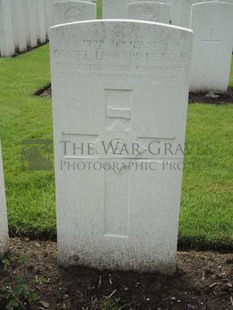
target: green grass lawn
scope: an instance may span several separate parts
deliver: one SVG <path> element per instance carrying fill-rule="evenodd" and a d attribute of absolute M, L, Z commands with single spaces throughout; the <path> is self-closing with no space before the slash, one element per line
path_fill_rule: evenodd
<path fill-rule="evenodd" d="M 46 171 L 38 172 L 22 171 L 21 166 L 21 141 L 27 139 L 52 139 L 52 131 L 51 100 L 46 98 L 33 97 L 35 90 L 44 86 L 50 82 L 50 72 L 49 63 L 48 46 L 44 46 L 16 58 L 6 59 L 0 59 L 0 135 L 2 142 L 8 210 L 9 219 L 11 232 L 15 234 L 22 233 L 37 235 L 46 234 L 54 234 L 55 230 L 55 217 L 54 174 Z"/>
<path fill-rule="evenodd" d="M 6 59 L 0 59 L 0 135 L 2 141 L 6 188 L 10 230 L 13 236 L 22 234 L 30 236 L 51 238 L 56 236 L 55 211 L 54 176 L 53 171 L 23 171 L 21 167 L 21 141 L 28 139 L 52 139 L 52 125 L 51 98 L 42 98 L 33 96 L 35 91 L 47 85 L 50 81 L 48 44 L 16 58 Z M 186 143 L 190 145 L 198 142 L 204 144 L 208 143 L 211 152 L 204 152 L 201 157 L 194 151 L 186 156 L 186 164 L 200 163 L 201 167 L 194 169 L 187 166 L 184 171 L 182 197 L 182 206 L 180 220 L 180 244 L 199 247 L 214 248 L 233 248 L 233 157 L 233 105 L 218 106 L 197 104 L 189 105 Z M 202 156 L 209 157 L 211 166 L 207 165 L 207 159 Z M 232 66 L 231 82 L 233 86 L 233 68 Z"/>
<path fill-rule="evenodd" d="M 231 66 L 231 71 L 229 84 L 232 88 L 233 86 L 233 60 Z"/>

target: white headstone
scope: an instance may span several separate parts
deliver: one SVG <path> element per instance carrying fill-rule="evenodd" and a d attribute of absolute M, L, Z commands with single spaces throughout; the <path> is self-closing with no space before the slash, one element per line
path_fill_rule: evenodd
<path fill-rule="evenodd" d="M 8 57 L 14 55 L 15 51 L 15 45 L 14 34 L 13 30 L 12 17 L 11 2 L 8 0 L 1 0 L 0 3 L 0 38 L 1 56 L 4 57 Z"/>
<path fill-rule="evenodd" d="M 181 6 L 182 0 L 174 0 L 173 5 L 173 10 L 172 15 L 173 13 L 173 18 L 172 23 L 175 25 L 180 26 L 181 24 Z"/>
<path fill-rule="evenodd" d="M 25 8 L 25 1 L 23 0 L 11 0 L 12 9 L 13 23 L 13 27 L 15 43 L 15 47 L 21 52 L 22 52 L 26 51 L 29 43 L 29 33 L 28 22 L 27 20 L 28 16 L 27 12 Z"/>
<path fill-rule="evenodd" d="M 198 0 L 181 0 L 180 18 L 180 26 L 190 28 L 191 17 L 191 13 L 192 5 L 196 3 L 204 2 L 204 1 Z M 207 0 L 205 2 L 211 1 L 213 0 Z"/>
<path fill-rule="evenodd" d="M 191 72 L 190 85 L 190 91 L 206 91 L 211 90 L 226 91 L 228 88 L 232 55 L 232 41 L 231 41 L 233 30 L 233 5 L 228 3 L 216 2 L 208 2 L 192 5 L 192 16 L 191 27 L 194 32 L 193 48 Z"/>
<path fill-rule="evenodd" d="M 219 0 L 217 1 L 229 3 L 233 4 L 233 0 Z M 233 33 L 232 35 L 232 50 L 233 48 Z"/>
<path fill-rule="evenodd" d="M 1 141 L 0 144 L 0 260 L 8 249 L 8 243 L 9 239 L 8 232 L 8 226 L 7 215 L 6 206 L 5 191 L 4 180 L 3 169 L 2 156 Z"/>
<path fill-rule="evenodd" d="M 127 5 L 136 2 L 143 2 L 146 0 L 102 0 L 103 16 L 103 18 L 107 19 L 122 18 L 126 18 L 127 16 Z M 161 3 L 168 4 L 171 6 L 171 20 L 172 24 L 179 25 L 180 23 L 180 4 L 182 0 L 160 0 L 156 1 L 154 0 L 148 0 L 146 1 L 153 2 L 157 2 Z"/>
<path fill-rule="evenodd" d="M 170 23 L 171 21 L 171 6 L 167 4 L 148 1 L 146 2 L 135 2 L 128 5 L 127 13 L 127 17 L 131 19 L 135 19 L 142 20 L 157 22 L 166 23 Z"/>
<path fill-rule="evenodd" d="M 47 32 L 46 23 L 46 6 L 44 0 L 35 0 L 37 1 L 37 5 L 38 23 L 38 37 L 41 44 L 46 42 L 47 37 L 46 32 Z"/>
<path fill-rule="evenodd" d="M 127 5 L 128 5 L 130 1 L 128 0 L 102 0 L 102 17 L 105 19 L 125 18 L 127 17 Z"/>
<path fill-rule="evenodd" d="M 171 153 L 165 154 L 164 148 L 166 143 L 174 151 L 178 145 L 184 146 L 188 93 L 188 78 L 190 70 L 192 31 L 157 23 L 127 20 L 109 21 L 96 21 L 74 23 L 53 27 L 50 32 L 50 47 L 51 55 L 56 169 L 57 219 L 59 258 L 62 265 L 79 264 L 102 268 L 153 271 L 158 270 L 165 273 L 172 273 L 175 269 L 182 170 L 170 167 L 182 162 L 182 154 L 178 154 L 179 160 L 170 161 Z"/>
<path fill-rule="evenodd" d="M 38 13 L 37 0 L 25 0 L 26 2 L 26 6 L 28 17 L 29 36 L 29 44 L 31 48 L 36 47 L 38 43 L 39 37 L 39 28 Z"/>
<path fill-rule="evenodd" d="M 55 3 L 54 0 L 43 0 L 45 1 L 45 5 L 46 21 L 46 26 L 47 31 L 46 33 L 48 38 L 48 34 L 49 28 L 53 25 L 52 18 L 52 12 L 53 4 Z"/>
<path fill-rule="evenodd" d="M 88 2 L 78 1 L 60 1 L 62 2 L 55 3 L 53 9 L 53 21 L 54 25 L 56 25 L 64 23 L 68 23 L 72 22 L 77 21 L 91 20 L 96 19 L 96 5 L 92 3 Z"/>

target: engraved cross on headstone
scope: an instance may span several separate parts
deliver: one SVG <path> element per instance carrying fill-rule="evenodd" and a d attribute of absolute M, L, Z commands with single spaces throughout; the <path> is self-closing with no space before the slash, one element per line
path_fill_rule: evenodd
<path fill-rule="evenodd" d="M 205 40 L 202 40 L 203 44 L 207 44 L 208 50 L 208 61 L 210 62 L 211 60 L 213 48 L 214 48 L 216 44 L 220 44 L 221 42 L 221 40 L 216 38 L 215 35 L 215 30 L 217 29 L 212 28 L 210 32 L 210 38 Z"/>
<path fill-rule="evenodd" d="M 118 166 L 113 169 L 104 171 L 104 205 L 105 209 L 104 220 L 104 237 L 127 238 L 130 236 L 130 205 L 131 173 L 129 168 L 121 172 L 122 163 L 128 168 L 130 162 L 138 163 L 145 161 L 159 161 L 155 159 L 151 155 L 146 158 L 144 156 L 148 150 L 147 143 L 152 140 L 160 142 L 165 140 L 173 145 L 176 138 L 161 138 L 143 137 L 132 130 L 133 114 L 133 90 L 111 89 L 105 89 L 105 125 L 99 134 L 81 134 L 69 133 L 63 134 L 63 140 L 80 142 L 92 143 L 96 152 L 95 156 L 86 157 L 85 155 L 81 156 L 65 156 L 64 159 L 89 159 L 98 161 L 109 162 Z M 103 151 L 103 142 L 107 145 L 114 143 L 119 146 L 124 145 L 130 149 L 133 143 L 139 144 L 139 152 L 133 153 L 127 153 L 122 154 L 111 152 L 107 153 Z"/>

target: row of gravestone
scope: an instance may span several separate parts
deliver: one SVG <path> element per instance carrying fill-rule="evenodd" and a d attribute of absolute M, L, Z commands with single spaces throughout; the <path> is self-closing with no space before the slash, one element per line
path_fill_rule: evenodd
<path fill-rule="evenodd" d="M 70 21 L 96 18 L 96 13 L 93 6 L 84 6 L 80 3 L 78 8 L 71 2 L 68 8 L 62 16 L 58 9 L 54 13 L 54 4 L 62 0 L 0 0 L 0 50 L 2 56 L 12 56 L 18 50 L 22 52 L 30 48 L 37 46 L 38 43 L 45 43 L 47 36 L 49 27 L 61 20 L 66 22 Z M 198 0 L 161 0 L 159 5 L 154 1 L 150 0 L 146 1 L 138 0 L 103 0 L 103 18 L 107 19 L 112 18 L 133 18 L 154 21 L 169 23 L 179 26 L 190 27 L 191 10 L 192 4 L 199 2 Z M 229 2 L 233 3 L 233 0 L 218 0 L 224 2 Z M 95 2 L 90 0 L 83 0 L 87 2 Z"/>
<path fill-rule="evenodd" d="M 192 54 L 192 31 L 175 26 L 132 20 L 102 20 L 65 24 L 53 27 L 50 32 L 50 44 L 52 79 L 56 184 L 57 227 L 59 260 L 62 265 L 80 264 L 99 268 L 122 269 L 128 270 L 174 272 L 176 255 L 184 146 L 190 70 Z M 5 250 L 7 232 L 3 177 L 0 172 L 0 213 L 0 239 L 1 253 Z M 205 11 L 201 5 L 195 5 L 208 18 L 214 12 L 215 21 L 218 7 L 216 2 L 213 11 Z M 231 12 L 231 4 L 222 4 L 224 8 Z"/>
<path fill-rule="evenodd" d="M 0 0 L 0 48 L 1 56 L 6 57 L 14 55 L 17 51 L 23 52 L 27 50 L 28 48 L 32 48 L 36 46 L 40 43 L 45 43 L 47 38 L 46 11 L 45 4 L 45 0 Z"/>
<path fill-rule="evenodd" d="M 133 20 L 114 20 L 113 19 L 66 24 L 53 27 L 50 33 L 51 76 L 52 80 L 56 186 L 57 229 L 59 261 L 63 265 L 85 265 L 90 267 L 171 273 L 175 272 L 183 160 L 190 71 L 192 56 L 192 31 L 180 27 Z M 215 20 L 220 7 L 216 2 L 213 7 L 197 5 L 193 11 L 197 9 L 200 16 L 205 15 L 208 22 L 212 13 Z M 233 13 L 231 4 L 222 4 L 221 11 L 227 20 L 223 26 L 228 33 L 231 29 L 229 20 Z"/>
<path fill-rule="evenodd" d="M 48 38 L 48 29 L 53 25 L 52 16 L 53 4 L 62 0 L 0 0 L 0 55 L 3 57 L 9 57 L 18 52 L 23 52 L 40 44 L 45 43 Z"/>
<path fill-rule="evenodd" d="M 196 0 L 187 0 L 183 1 L 177 0 L 167 0 L 167 3 L 160 3 L 152 1 L 143 1 L 133 2 L 133 0 L 121 1 L 103 0 L 103 15 L 106 19 L 111 18 L 128 18 L 132 19 L 175 24 L 189 27 L 193 30 L 194 34 L 192 64 L 190 80 L 190 91 L 207 91 L 214 90 L 223 92 L 228 90 L 233 42 L 233 3 L 226 3 L 219 1 L 209 1 L 201 3 Z M 53 10 L 54 20 L 54 24 L 58 24 L 75 21 L 96 19 L 96 9 L 94 4 L 68 1 L 70 2 L 62 2 L 55 4 Z"/>
<path fill-rule="evenodd" d="M 103 3 L 103 16 L 106 18 L 129 18 L 168 23 L 190 27 L 194 32 L 194 43 L 190 85 L 190 91 L 206 91 L 211 90 L 222 91 L 226 91 L 228 87 L 233 41 L 233 32 L 232 5 L 218 1 L 208 1 L 205 3 L 196 3 L 198 0 L 173 0 L 161 1 L 167 3 L 159 3 L 152 1 L 143 1 L 133 2 L 133 0 L 122 1 L 114 0 L 105 0 Z M 0 0 L 0 11 L 2 14 L 0 20 L 0 30 L 5 30 L 0 32 L 0 48 L 2 56 L 8 56 L 14 54 L 16 50 L 23 51 L 38 44 L 46 41 L 48 28 L 53 25 L 69 22 L 96 19 L 96 5 L 88 1 L 84 2 L 76 1 L 36 0 Z"/>
<path fill-rule="evenodd" d="M 163 0 L 159 1 L 151 0 L 102 0 L 103 4 L 102 3 L 103 11 L 103 18 L 105 19 L 112 18 L 110 19 L 119 18 L 127 18 L 130 14 L 133 9 L 132 3 L 145 2 L 149 3 L 147 7 L 143 6 L 142 8 L 138 7 L 137 12 L 139 20 L 141 15 L 144 19 L 147 15 L 148 20 L 152 20 L 154 15 L 156 22 L 156 11 L 150 3 L 157 2 L 168 5 L 170 6 L 166 8 L 169 10 L 170 20 L 171 24 L 178 26 L 186 27 L 190 28 L 191 12 L 191 8 L 193 4 L 200 2 L 206 2 L 214 0 L 207 0 L 203 1 L 197 0 Z M 233 0 L 216 0 L 222 2 L 226 2 L 233 3 Z"/>
<path fill-rule="evenodd" d="M 62 265 L 80 264 L 92 267 L 144 271 L 159 271 L 172 274 L 175 270 L 182 173 L 183 152 L 178 153 L 184 146 L 189 83 L 188 79 L 191 60 L 192 31 L 163 24 L 131 20 L 100 20 L 65 24 L 51 28 L 50 34 L 51 75 L 52 79 L 56 188 L 57 233 L 58 240 L 59 260 Z M 1 162 L 0 187 L 1 191 L 0 210 L 0 242 L 1 254 L 6 250 L 7 236 L 6 213 L 2 169 Z"/>

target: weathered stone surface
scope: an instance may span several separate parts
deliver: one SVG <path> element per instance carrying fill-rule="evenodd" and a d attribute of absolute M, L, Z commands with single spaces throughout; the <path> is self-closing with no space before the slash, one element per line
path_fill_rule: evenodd
<path fill-rule="evenodd" d="M 168 24 L 171 23 L 171 17 L 172 19 L 171 12 L 171 6 L 167 4 L 153 2 L 149 1 L 145 2 L 137 2 L 129 4 L 128 5 L 127 12 L 127 16 L 128 18 L 141 20 L 157 22 L 166 23 Z"/>
<path fill-rule="evenodd" d="M 57 219 L 59 260 L 62 265 L 78 264 L 101 268 L 147 271 L 159 271 L 171 274 L 175 269 L 182 172 L 182 152 L 174 152 L 178 147 L 182 148 L 184 144 L 187 108 L 192 35 L 191 31 L 156 23 L 127 20 L 99 21 L 73 23 L 54 27 L 50 30 L 50 44 L 52 75 L 56 184 L 57 204 Z M 169 153 L 165 151 L 166 146 L 171 149 Z"/>
<path fill-rule="evenodd" d="M 47 33 L 46 22 L 46 6 L 44 0 L 37 0 L 37 5 L 38 23 L 38 37 L 41 44 L 46 42 L 47 38 L 46 31 Z"/>
<path fill-rule="evenodd" d="M 6 57 L 12 56 L 15 52 L 15 44 L 13 26 L 12 21 L 12 17 L 11 2 L 8 0 L 1 0 L 0 3 L 0 42 L 1 56 Z"/>
<path fill-rule="evenodd" d="M 29 36 L 30 46 L 32 48 L 37 46 L 39 38 L 39 20 L 37 6 L 37 0 L 26 0 L 27 2 L 27 6 L 26 6 L 28 17 Z"/>
<path fill-rule="evenodd" d="M 191 17 L 191 13 L 192 5 L 196 3 L 203 2 L 205 1 L 195 0 L 181 0 L 180 9 L 180 26 L 190 28 Z M 206 0 L 205 2 L 209 1 L 213 1 L 211 0 Z"/>
<path fill-rule="evenodd" d="M 53 13 L 53 21 L 54 25 L 56 25 L 64 23 L 68 23 L 78 21 L 91 20 L 96 19 L 96 5 L 92 3 L 85 1 L 87 2 L 75 1 L 61 1 L 59 2 L 54 4 Z"/>
<path fill-rule="evenodd" d="M 103 5 L 102 3 L 103 11 L 103 18 L 107 19 L 122 18 L 127 18 L 127 8 L 128 4 L 145 2 L 145 1 L 146 0 L 137 0 L 139 1 L 133 0 L 103 0 Z M 159 3 L 168 4 L 170 5 L 171 13 L 171 24 L 178 25 L 180 25 L 180 9 L 181 1 L 183 0 L 163 0 L 159 1 L 147 0 L 146 2 L 150 2 L 153 3 L 155 2 Z"/>
<path fill-rule="evenodd" d="M 29 44 L 29 30 L 27 18 L 27 11 L 25 7 L 25 1 L 23 0 L 11 0 L 12 17 L 13 21 L 12 23 L 13 27 L 14 39 L 15 48 L 21 52 L 22 52 L 26 51 Z"/>
<path fill-rule="evenodd" d="M 124 18 L 126 18 L 127 14 L 127 5 L 131 2 L 128 0 L 102 0 L 102 14 L 104 19 Z"/>

